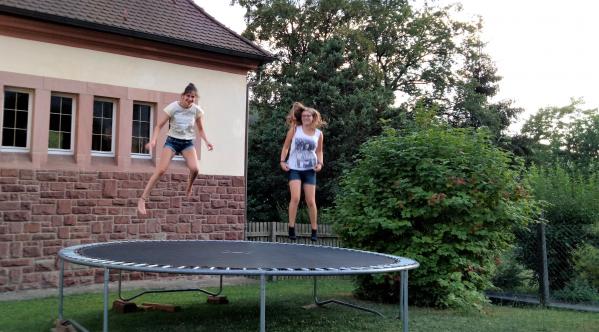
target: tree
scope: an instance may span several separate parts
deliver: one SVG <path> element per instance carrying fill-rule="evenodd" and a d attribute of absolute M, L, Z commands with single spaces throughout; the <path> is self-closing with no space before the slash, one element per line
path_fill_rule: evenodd
<path fill-rule="evenodd" d="M 475 32 L 468 34 L 460 47 L 463 65 L 457 72 L 456 82 L 452 87 L 455 97 L 444 104 L 444 114 L 452 126 L 463 128 L 488 128 L 497 144 L 508 140 L 504 132 L 523 109 L 512 106 L 512 100 L 503 100 L 492 103 L 491 99 L 497 95 L 501 78 L 497 73 L 497 68 L 489 55 L 484 52 L 484 44 L 480 39 L 480 31 L 483 22 L 472 27 Z"/>
<path fill-rule="evenodd" d="M 529 118 L 522 127 L 522 134 L 532 141 L 531 148 L 534 154 L 534 162 L 542 165 L 559 163 L 564 165 L 568 163 L 575 168 L 589 169 L 589 171 L 596 169 L 599 158 L 599 113 L 597 109 L 580 109 L 584 101 L 580 99 L 572 99 L 569 105 L 561 107 L 549 107 L 543 108 Z"/>
<path fill-rule="evenodd" d="M 415 102 L 424 100 L 432 104 L 450 102 L 455 96 L 456 82 L 467 82 L 465 76 L 457 72 L 467 51 L 473 46 L 467 40 L 474 40 L 479 31 L 473 24 L 452 19 L 452 14 L 458 7 L 434 7 L 425 4 L 417 8 L 406 0 L 233 0 L 246 8 L 247 28 L 243 35 L 249 39 L 268 46 L 276 55 L 278 60 L 260 70 L 252 79 L 254 86 L 250 109 L 252 118 L 250 129 L 248 197 L 248 214 L 252 220 L 276 220 L 278 206 L 285 206 L 286 189 L 284 176 L 279 170 L 278 157 L 284 134 L 284 118 L 292 102 L 299 101 L 318 109 L 330 125 L 324 130 L 325 144 L 325 167 L 319 176 L 318 200 L 321 206 L 329 206 L 337 189 L 338 177 L 351 166 L 359 146 L 369 138 L 380 133 L 384 124 L 399 127 L 415 115 Z M 495 82 L 485 66 L 477 78 Z M 505 110 L 491 105 L 484 110 L 489 113 Z M 403 103 L 398 106 L 397 95 L 405 96 Z M 453 113 L 451 106 L 438 108 Z M 474 112 L 474 108 L 463 107 L 464 112 Z M 468 126 L 469 122 L 460 121 L 460 126 Z M 512 119 L 509 114 L 502 118 Z"/>

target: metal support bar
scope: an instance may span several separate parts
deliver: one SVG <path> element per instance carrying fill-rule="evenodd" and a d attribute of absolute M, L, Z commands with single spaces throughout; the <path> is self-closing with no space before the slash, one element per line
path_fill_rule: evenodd
<path fill-rule="evenodd" d="M 103 324 L 103 332 L 108 332 L 108 315 L 109 289 L 108 285 L 109 281 L 109 269 L 105 267 L 104 272 L 104 303 Z"/>
<path fill-rule="evenodd" d="M 74 320 L 70 319 L 65 319 L 64 316 L 64 260 L 61 258 L 59 258 L 59 286 L 58 284 L 59 290 L 58 318 L 60 322 L 65 321 L 76 327 L 75 328 L 79 331 L 86 332 L 90 332 L 86 328 Z"/>
<path fill-rule="evenodd" d="M 59 296 L 58 315 L 58 319 L 62 321 L 63 319 L 64 291 L 63 287 L 64 281 L 64 261 L 63 259 L 59 259 L 60 270 L 59 273 Z"/>
<path fill-rule="evenodd" d="M 266 289 L 266 279 L 264 274 L 261 274 L 260 277 L 260 332 L 265 332 L 265 303 L 266 295 L 265 297 Z"/>
<path fill-rule="evenodd" d="M 408 332 L 408 274 L 408 270 L 402 270 L 400 276 L 401 279 L 400 284 L 401 289 L 400 294 L 400 305 L 401 317 L 403 332 Z"/>
<path fill-rule="evenodd" d="M 223 289 L 223 277 L 224 276 L 220 275 L 220 280 L 219 289 L 216 293 L 212 292 L 199 288 L 184 289 L 162 290 L 154 290 L 144 291 L 137 294 L 133 296 L 128 298 L 124 298 L 121 293 L 122 289 L 122 270 L 119 270 L 118 287 L 118 298 L 124 301 L 130 301 L 143 295 L 153 293 L 162 293 L 179 292 L 198 291 L 211 296 L 216 296 L 220 295 Z"/>
<path fill-rule="evenodd" d="M 71 325 L 75 326 L 76 330 L 78 331 L 85 332 L 90 332 L 86 328 L 77 322 L 73 320 L 68 320 L 68 321 Z"/>
<path fill-rule="evenodd" d="M 381 317 L 384 317 L 384 315 L 377 311 L 372 309 L 367 308 L 354 304 L 338 300 L 332 299 L 327 300 L 323 301 L 320 301 L 317 296 L 317 277 L 314 277 L 314 285 L 313 292 L 314 300 L 315 304 L 319 306 L 323 306 L 330 303 L 333 303 L 341 305 L 368 312 L 378 315 Z"/>

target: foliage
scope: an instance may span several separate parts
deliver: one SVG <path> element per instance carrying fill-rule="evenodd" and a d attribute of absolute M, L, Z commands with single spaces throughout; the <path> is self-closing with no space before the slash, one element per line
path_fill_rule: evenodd
<path fill-rule="evenodd" d="M 504 133 L 511 123 L 523 109 L 512 106 L 512 100 L 490 101 L 497 95 L 501 78 L 497 73 L 497 69 L 489 55 L 483 52 L 485 44 L 479 39 L 482 23 L 471 26 L 476 33 L 468 34 L 460 47 L 463 65 L 457 72 L 458 77 L 451 88 L 455 96 L 449 103 L 444 104 L 444 114 L 452 126 L 466 128 L 488 128 L 496 144 L 504 144 L 510 140 Z"/>
<path fill-rule="evenodd" d="M 279 60 L 262 68 L 251 78 L 252 94 L 250 109 L 248 184 L 248 216 L 250 220 L 267 221 L 277 219 L 276 207 L 288 198 L 285 176 L 279 169 L 278 156 L 285 133 L 284 118 L 293 101 L 300 101 L 319 110 L 330 125 L 324 130 L 324 145 L 325 167 L 319 175 L 317 198 L 320 206 L 329 207 L 338 188 L 338 179 L 345 169 L 350 168 L 360 145 L 370 137 L 380 134 L 384 125 L 402 127 L 415 113 L 414 105 L 418 101 L 446 106 L 438 107 L 439 113 L 459 112 L 452 105 L 457 103 L 456 85 L 464 86 L 477 80 L 484 83 L 467 85 L 471 89 L 489 88 L 478 99 L 469 101 L 467 107 L 460 107 L 461 116 L 475 109 L 475 103 L 483 102 L 495 92 L 490 87 L 498 81 L 490 60 L 473 41 L 480 32 L 478 25 L 453 19 L 452 14 L 459 10 L 457 6 L 439 7 L 424 5 L 417 8 L 405 0 L 232 0 L 246 9 L 247 30 L 242 35 L 272 50 Z M 487 125 L 493 116 L 479 116 L 476 125 L 503 128 L 502 125 Z M 484 112 L 496 112 L 499 108 L 485 104 Z M 465 62 L 465 58 L 472 59 L 467 63 L 471 68 L 458 72 Z M 468 126 L 470 122 L 455 120 L 461 126 Z"/>
<path fill-rule="evenodd" d="M 589 174 L 597 170 L 597 165 L 599 161 L 599 114 L 597 109 L 590 109 L 584 110 L 580 108 L 584 101 L 573 99 L 570 104 L 562 107 L 549 107 L 541 109 L 527 120 L 522 129 L 522 134 L 531 140 L 531 148 L 536 157 L 532 160 L 538 164 L 544 165 L 558 162 L 573 169 L 586 170 Z"/>
<path fill-rule="evenodd" d="M 380 136 L 367 142 L 360 148 L 360 160 L 344 177 L 332 212 L 338 232 L 347 246 L 410 257 L 420 262 L 420 267 L 414 271 L 410 280 L 412 299 L 415 303 L 443 307 L 479 307 L 485 300 L 481 292 L 489 287 L 495 258 L 513 239 L 511 228 L 529 223 L 530 217 L 536 210 L 536 204 L 529 198 L 527 185 L 519 179 L 524 168 L 509 155 L 491 144 L 488 133 L 483 130 L 445 128 L 434 124 L 404 133 L 389 128 Z M 369 282 L 365 281 L 362 287 L 369 292 Z M 392 293 L 394 289 L 380 289 L 381 292 Z"/>
<path fill-rule="evenodd" d="M 588 243 L 586 243 L 578 248 L 574 254 L 574 268 L 579 278 L 588 282 L 595 290 L 599 291 L 599 248 Z"/>
<path fill-rule="evenodd" d="M 497 267 L 492 279 L 493 286 L 503 291 L 518 292 L 529 292 L 531 284 L 534 284 L 534 276 L 532 271 L 526 268 L 516 260 L 513 249 L 503 253 L 503 254 L 496 259 L 496 263 Z"/>
<path fill-rule="evenodd" d="M 599 174 L 589 178 L 584 176 L 581 171 L 569 170 L 559 165 L 550 167 L 531 167 L 528 173 L 529 181 L 533 190 L 534 197 L 547 203 L 543 210 L 543 218 L 547 221 L 546 232 L 546 240 L 549 260 L 549 284 L 551 289 L 557 290 L 563 288 L 569 280 L 575 276 L 573 253 L 585 242 L 597 240 L 597 235 L 590 231 L 591 227 L 599 221 Z M 520 249 L 518 259 L 539 275 L 539 256 L 530 253 L 539 253 L 536 230 L 518 232 L 518 240 Z"/>
<path fill-rule="evenodd" d="M 565 286 L 561 289 L 553 293 L 553 297 L 560 300 L 571 302 L 595 302 L 599 303 L 599 293 L 596 288 L 591 286 L 588 281 L 580 278 L 576 278 L 572 280 L 567 282 Z"/>

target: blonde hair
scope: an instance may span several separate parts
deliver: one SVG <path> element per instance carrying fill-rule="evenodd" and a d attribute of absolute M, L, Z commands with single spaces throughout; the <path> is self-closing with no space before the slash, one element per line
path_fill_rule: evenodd
<path fill-rule="evenodd" d="M 313 118 L 312 122 L 311 127 L 315 128 L 320 128 L 326 125 L 326 122 L 323 120 L 319 111 L 313 108 L 304 106 L 301 102 L 294 102 L 287 116 L 286 117 L 286 121 L 289 126 L 297 126 L 302 125 L 302 114 L 304 111 L 308 111 L 312 114 Z"/>

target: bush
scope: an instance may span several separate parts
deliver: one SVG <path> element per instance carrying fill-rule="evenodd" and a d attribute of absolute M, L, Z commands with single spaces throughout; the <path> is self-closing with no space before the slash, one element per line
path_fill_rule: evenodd
<path fill-rule="evenodd" d="M 592 232 L 592 226 L 599 221 L 599 173 L 593 176 L 589 176 L 578 170 L 567 165 L 554 165 L 543 167 L 531 167 L 528 177 L 535 199 L 545 202 L 543 209 L 543 217 L 546 221 L 546 237 L 548 261 L 549 283 L 551 290 L 557 290 L 561 289 L 576 276 L 574 254 L 578 249 L 586 243 L 593 243 L 599 241 L 599 234 Z M 518 231 L 519 254 L 517 259 L 540 276 L 539 263 L 540 259 L 536 231 L 532 228 L 531 231 Z"/>
<path fill-rule="evenodd" d="M 410 300 L 417 304 L 441 307 L 478 307 L 486 301 L 481 292 L 490 287 L 491 274 L 494 269 L 494 259 L 513 239 L 512 226 L 526 224 L 535 208 L 535 203 L 529 199 L 527 186 L 519 179 L 523 166 L 506 153 L 491 144 L 485 131 L 466 129 L 450 129 L 437 126 L 401 133 L 389 128 L 380 136 L 365 143 L 360 150 L 360 158 L 353 169 L 343 176 L 340 190 L 331 213 L 338 231 L 346 246 L 409 257 L 420 261 L 420 267 L 413 272 L 410 281 Z M 398 299 L 393 277 L 363 277 L 358 279 L 359 286 L 357 292 L 362 295 L 379 293 L 390 299 Z"/>
<path fill-rule="evenodd" d="M 555 299 L 576 303 L 581 302 L 586 302 L 590 303 L 597 302 L 599 303 L 599 292 L 594 288 L 585 280 L 579 278 L 575 278 L 567 283 L 564 288 L 558 291 L 555 291 L 553 295 Z"/>
<path fill-rule="evenodd" d="M 506 252 L 496 260 L 497 268 L 492 279 L 493 286 L 504 292 L 518 292 L 529 293 L 531 292 L 536 293 L 538 290 L 538 286 L 534 288 L 536 280 L 532 271 L 526 268 L 515 259 L 513 250 L 511 250 Z"/>
<path fill-rule="evenodd" d="M 579 278 L 588 282 L 590 286 L 594 287 L 595 290 L 599 290 L 599 248 L 589 244 L 584 245 L 579 247 L 574 254 L 574 268 Z"/>

